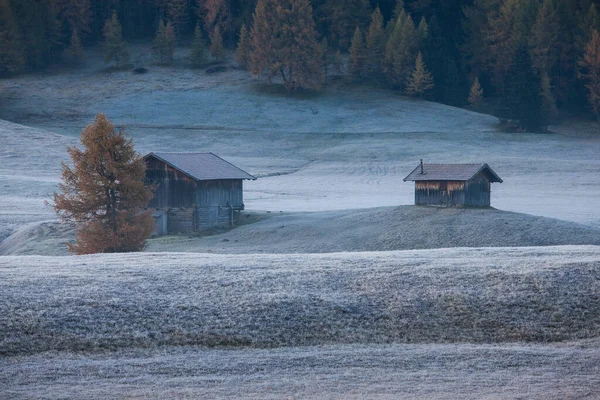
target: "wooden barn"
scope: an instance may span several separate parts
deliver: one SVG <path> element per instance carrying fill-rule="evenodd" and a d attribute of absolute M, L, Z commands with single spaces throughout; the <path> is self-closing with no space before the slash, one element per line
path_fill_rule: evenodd
<path fill-rule="evenodd" d="M 486 164 L 423 164 L 423 160 L 403 181 L 415 181 L 415 204 L 420 205 L 482 207 L 490 207 L 491 183 L 496 182 L 503 182 L 501 178 Z"/>
<path fill-rule="evenodd" d="M 243 180 L 255 180 L 256 178 L 212 153 L 153 153 L 144 156 L 147 167 L 145 179 L 147 183 L 156 185 L 153 198 L 148 207 L 155 209 L 154 216 L 156 224 L 155 235 L 161 235 L 186 232 L 194 232 L 207 228 L 221 226 L 233 226 L 239 219 L 240 211 L 244 209 L 243 196 Z"/>

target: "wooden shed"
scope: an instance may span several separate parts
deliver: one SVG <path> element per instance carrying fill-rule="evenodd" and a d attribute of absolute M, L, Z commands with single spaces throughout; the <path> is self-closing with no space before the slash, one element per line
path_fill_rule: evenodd
<path fill-rule="evenodd" d="M 490 207 L 491 183 L 504 181 L 485 163 L 481 164 L 423 164 L 423 160 L 403 181 L 415 181 L 415 205 L 485 207 Z"/>
<path fill-rule="evenodd" d="M 156 185 L 153 198 L 148 206 L 156 210 L 154 214 L 157 226 L 154 234 L 159 235 L 186 232 L 194 232 L 207 228 L 219 226 L 233 226 L 239 219 L 239 212 L 244 209 L 243 196 L 243 180 L 255 180 L 256 178 L 212 153 L 180 153 L 152 152 L 144 157 L 147 166 L 145 179 L 147 183 Z"/>

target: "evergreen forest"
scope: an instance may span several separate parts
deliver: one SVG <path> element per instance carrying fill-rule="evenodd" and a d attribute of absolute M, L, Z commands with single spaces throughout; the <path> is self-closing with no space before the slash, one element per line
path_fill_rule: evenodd
<path fill-rule="evenodd" d="M 235 51 L 237 64 L 258 78 L 283 84 L 290 92 L 321 89 L 332 78 L 342 76 L 349 81 L 387 87 L 401 93 L 457 106 L 471 105 L 474 109 L 483 108 L 507 121 L 515 121 L 519 128 L 530 131 L 541 130 L 562 112 L 600 116 L 600 0 L 270 0 L 0 0 L 0 77 L 44 69 L 52 65 L 68 63 L 74 65 L 85 63 L 83 47 L 104 45 L 105 61 L 120 67 L 131 66 L 126 42 L 141 40 L 153 41 L 158 63 L 168 65 L 172 60 L 176 46 L 192 46 L 191 66 L 202 66 L 210 56 L 215 60 L 222 60 L 226 50 Z"/>

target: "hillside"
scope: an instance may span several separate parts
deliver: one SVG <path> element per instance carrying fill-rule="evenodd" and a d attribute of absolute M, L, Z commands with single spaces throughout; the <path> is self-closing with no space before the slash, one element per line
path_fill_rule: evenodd
<path fill-rule="evenodd" d="M 492 209 L 462 209 L 406 206 L 305 213 L 279 213 L 249 212 L 242 214 L 242 224 L 229 231 L 213 231 L 198 235 L 173 235 L 149 240 L 146 252 L 249 253 L 314 253 L 448 248 L 455 247 L 505 247 L 571 245 L 600 245 L 600 230 L 571 222 Z M 75 240 L 72 225 L 55 222 L 43 222 L 23 225 L 0 244 L 0 255 L 67 255 L 66 241 Z"/>
<path fill-rule="evenodd" d="M 406 206 L 308 213 L 247 214 L 245 220 L 257 219 L 257 222 L 242 225 L 228 232 L 212 236 L 196 237 L 183 235 L 151 239 L 147 251 L 183 251 L 229 253 L 310 253 L 354 251 L 379 251 L 460 247 L 491 247 L 577 245 L 585 244 L 600 245 L 600 230 L 582 225 L 559 220 L 491 209 L 464 209 Z"/>

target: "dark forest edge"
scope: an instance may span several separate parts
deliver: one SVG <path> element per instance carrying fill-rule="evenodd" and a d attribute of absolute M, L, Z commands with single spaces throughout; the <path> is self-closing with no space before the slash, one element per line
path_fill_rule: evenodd
<path fill-rule="evenodd" d="M 85 61 L 82 46 L 104 45 L 106 63 L 121 68 L 130 66 L 126 41 L 154 38 L 153 50 L 157 63 L 171 65 L 177 44 L 189 44 L 191 48 L 191 66 L 201 67 L 209 61 L 222 59 L 227 48 L 236 50 L 237 65 L 259 78 L 282 83 L 288 91 L 319 90 L 333 76 L 343 75 L 353 82 L 375 84 L 406 94 L 456 106 L 471 104 L 473 109 L 489 112 L 525 131 L 543 131 L 561 110 L 578 113 L 587 109 L 600 118 L 600 21 L 598 0 L 464 0 L 453 2 L 438 0 L 311 0 L 156 0 L 152 1 L 100 0 L 0 0 L 0 77 L 43 69 L 54 64 L 79 65 Z"/>

